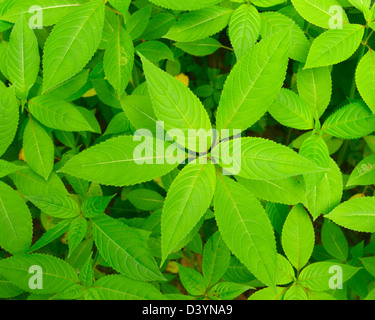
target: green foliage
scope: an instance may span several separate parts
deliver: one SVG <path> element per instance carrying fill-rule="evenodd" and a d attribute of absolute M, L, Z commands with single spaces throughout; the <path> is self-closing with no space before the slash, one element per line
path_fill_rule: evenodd
<path fill-rule="evenodd" d="M 375 187 L 375 4 L 369 0 L 189 0 L 0 0 L 0 299 L 101 300 L 257 300 L 375 300 Z"/>

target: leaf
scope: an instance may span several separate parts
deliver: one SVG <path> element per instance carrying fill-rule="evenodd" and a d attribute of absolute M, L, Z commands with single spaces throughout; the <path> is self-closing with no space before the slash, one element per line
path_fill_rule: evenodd
<path fill-rule="evenodd" d="M 44 69 L 43 88 L 44 92 L 55 87 L 66 80 L 72 77 L 82 70 L 92 57 L 100 44 L 104 22 L 104 0 L 94 0 L 79 7 L 70 12 L 68 16 L 62 20 L 55 26 L 47 39 L 44 49 L 43 64 Z"/>
<path fill-rule="evenodd" d="M 128 193 L 127 196 L 128 200 L 137 208 L 146 211 L 151 211 L 156 210 L 162 207 L 164 202 L 164 198 L 158 193 L 156 191 L 145 189 L 135 189 Z"/>
<path fill-rule="evenodd" d="M 229 282 L 219 282 L 210 289 L 209 294 L 219 298 L 219 299 L 224 300 L 232 300 L 240 296 L 241 294 L 250 289 L 254 289 L 251 286 L 244 284 Z"/>
<path fill-rule="evenodd" d="M 317 68 L 304 70 L 300 69 L 297 74 L 297 82 L 298 92 L 303 101 L 304 101 L 310 110 L 310 111 L 316 120 L 320 118 L 330 103 L 332 91 L 332 81 L 330 72 L 327 67 Z"/>
<path fill-rule="evenodd" d="M 85 218 L 81 216 L 79 216 L 73 220 L 70 225 L 68 233 L 69 254 L 68 257 L 69 257 L 83 240 L 86 235 L 87 229 L 88 227 L 87 222 Z"/>
<path fill-rule="evenodd" d="M 375 197 L 364 197 L 362 198 L 355 198 L 348 201 L 344 202 L 338 206 L 327 215 L 324 217 L 328 218 L 337 224 L 351 230 L 362 232 L 375 232 Z"/>
<path fill-rule="evenodd" d="M 186 52 L 191 55 L 198 56 L 205 56 L 213 54 L 215 52 L 222 47 L 221 43 L 219 42 L 213 38 L 208 37 L 208 38 L 203 39 L 190 42 L 178 42 L 174 44 L 176 47 Z"/>
<path fill-rule="evenodd" d="M 80 209 L 78 205 L 75 200 L 74 200 L 69 196 L 62 195 L 58 194 L 48 194 L 50 195 L 32 196 L 28 196 L 27 199 L 29 200 L 42 211 L 47 214 L 53 217 L 61 218 L 65 219 L 70 218 L 74 218 L 80 214 Z"/>
<path fill-rule="evenodd" d="M 8 175 L 17 171 L 22 171 L 25 167 L 0 159 L 0 178 L 4 177 Z"/>
<path fill-rule="evenodd" d="M 143 281 L 163 281 L 164 277 L 159 270 L 147 244 L 144 238 L 137 232 L 133 229 L 118 221 L 105 215 L 102 215 L 91 220 L 93 227 L 94 241 L 101 255 L 108 263 L 112 268 L 131 279 Z"/>
<path fill-rule="evenodd" d="M 34 243 L 30 250 L 27 252 L 29 253 L 37 250 L 47 245 L 61 236 L 69 229 L 69 226 L 71 222 L 71 220 L 63 220 L 53 227 L 49 229 L 40 237 L 36 243 Z"/>
<path fill-rule="evenodd" d="M 244 4 L 237 8 L 230 18 L 229 25 L 229 37 L 238 61 L 243 56 L 244 56 L 247 51 L 254 46 L 259 36 L 261 23 L 259 14 L 257 10 L 254 6 L 248 4 Z"/>
<path fill-rule="evenodd" d="M 346 261 L 348 256 L 349 246 L 344 234 L 340 228 L 332 222 L 326 219 L 325 218 L 321 232 L 321 236 L 323 245 L 325 250 L 332 256 L 342 261 Z"/>
<path fill-rule="evenodd" d="M 284 30 L 269 37 L 261 41 L 248 51 L 235 66 L 226 80 L 217 112 L 217 128 L 219 131 L 223 129 L 238 129 L 245 130 L 257 121 L 267 110 L 272 103 L 281 87 L 285 78 L 288 59 L 287 55 L 289 46 L 290 30 Z"/>
<path fill-rule="evenodd" d="M 157 121 L 151 100 L 148 96 L 129 95 L 131 96 L 122 96 L 121 100 L 121 104 L 122 108 L 126 114 L 132 125 L 137 129 L 149 129 L 152 133 L 156 133 Z"/>
<path fill-rule="evenodd" d="M 326 214 L 333 210 L 336 206 L 340 204 L 343 192 L 343 178 L 340 169 L 332 158 L 330 161 L 329 169 L 325 173 L 322 180 L 316 185 L 312 184 L 306 184 L 306 197 L 307 199 L 306 206 L 308 209 L 314 220 L 322 214 Z"/>
<path fill-rule="evenodd" d="M 227 26 L 230 17 L 233 11 L 219 6 L 216 6 L 190 12 L 182 15 L 175 25 L 171 27 L 168 33 L 163 37 L 176 41 L 187 42 L 199 40 L 209 37 L 219 32 Z"/>
<path fill-rule="evenodd" d="M 72 285 L 78 283 L 78 277 L 76 271 L 66 262 L 50 255 L 34 254 L 29 254 L 27 255 L 20 255 L 11 257 L 0 261 L 0 273 L 18 287 L 25 291 L 32 292 L 36 292 L 39 294 L 50 294 L 60 292 Z M 29 274 L 29 271 L 31 266 L 37 266 L 41 267 L 43 278 L 43 289 L 31 289 L 29 285 L 32 276 L 35 275 L 35 271 Z"/>
<path fill-rule="evenodd" d="M 167 257 L 176 247 L 191 231 L 199 222 L 209 207 L 215 191 L 215 167 L 211 164 L 189 164 L 181 171 L 173 182 L 169 190 L 164 204 L 161 222 L 161 238 L 163 262 Z"/>
<path fill-rule="evenodd" d="M 150 22 L 147 26 L 145 30 L 142 35 L 142 38 L 146 40 L 154 40 L 162 38 L 176 22 L 176 19 L 174 15 L 168 12 L 162 12 L 153 16 Z"/>
<path fill-rule="evenodd" d="M 52 171 L 54 163 L 54 147 L 53 142 L 51 138 L 42 126 L 41 126 L 34 120 L 30 117 L 25 129 L 23 137 L 23 147 L 25 155 L 26 160 L 30 167 L 37 173 L 43 177 L 47 181 L 49 176 Z"/>
<path fill-rule="evenodd" d="M 23 100 L 27 98 L 29 91 L 34 84 L 38 75 L 40 60 L 37 39 L 33 31 L 29 26 L 28 22 L 23 15 L 19 16 L 10 36 L 6 59 L 7 61 L 7 70 L 9 75 L 9 79 L 15 87 L 16 93 L 19 98 Z"/>
<path fill-rule="evenodd" d="M 208 286 L 208 281 L 201 274 L 194 270 L 183 266 L 179 264 L 179 276 L 182 284 L 189 294 L 197 296 L 201 296 L 204 295 Z"/>
<path fill-rule="evenodd" d="M 131 0 L 109 0 L 109 3 L 115 8 L 125 17 L 128 12 L 128 10 L 131 3 Z"/>
<path fill-rule="evenodd" d="M 135 49 L 138 51 L 150 61 L 153 62 L 158 62 L 165 59 L 174 60 L 174 55 L 170 48 L 166 45 L 163 43 L 159 41 L 147 41 L 138 45 Z"/>
<path fill-rule="evenodd" d="M 138 38 L 142 35 L 148 24 L 150 19 L 151 14 L 152 6 L 149 5 L 135 12 L 126 22 L 126 28 L 128 32 L 131 39 L 134 40 Z"/>
<path fill-rule="evenodd" d="M 131 136 L 122 136 L 109 139 L 82 152 L 68 161 L 60 171 L 85 180 L 94 181 L 103 184 L 121 186 L 131 185 L 148 181 L 172 171 L 179 163 L 170 164 L 165 162 L 168 156 L 160 156 L 155 149 L 156 139 L 151 137 L 149 143 L 146 143 L 144 149 L 148 159 L 141 155 L 142 148 L 140 147 L 140 143 Z M 162 157 L 163 162 L 161 165 L 155 162 Z M 183 161 L 185 158 L 177 159 Z"/>
<path fill-rule="evenodd" d="M 264 12 L 260 14 L 261 21 L 261 25 L 260 34 L 263 39 L 273 34 L 286 29 L 291 28 L 291 39 L 290 44 L 289 57 L 297 61 L 305 62 L 307 57 L 310 46 L 310 43 L 301 29 L 292 19 L 278 12 Z"/>
<path fill-rule="evenodd" d="M 133 280 L 120 275 L 110 275 L 101 278 L 95 282 L 94 286 L 100 300 L 163 300 L 165 299 L 161 293 L 151 284 L 146 283 Z"/>
<path fill-rule="evenodd" d="M 240 177 L 236 177 L 236 180 L 247 188 L 252 194 L 261 199 L 278 203 L 293 205 L 305 202 L 305 193 L 304 186 L 293 177 L 286 178 L 282 179 L 272 180 L 259 180 L 247 179 Z"/>
<path fill-rule="evenodd" d="M 15 23 L 19 17 L 23 14 L 27 21 L 35 21 L 31 18 L 36 14 L 43 15 L 42 23 L 42 27 L 50 26 L 55 24 L 77 7 L 82 5 L 86 1 L 82 0 L 15 0 L 12 5 L 0 19 Z M 33 10 L 29 11 L 32 6 L 37 6 L 41 8 Z"/>
<path fill-rule="evenodd" d="M 26 252 L 29 248 L 31 244 L 33 228 L 32 225 L 32 219 L 30 211 L 22 198 L 17 192 L 3 182 L 0 182 L 0 231 L 1 229 L 0 238 L 0 246 L 7 251 L 13 254 L 20 254 Z"/>
<path fill-rule="evenodd" d="M 347 183 L 347 186 L 364 185 L 370 185 L 375 183 L 375 154 L 372 154 L 361 161 L 355 168 L 352 172 Z"/>
<path fill-rule="evenodd" d="M 288 261 L 289 260 L 280 254 L 277 254 L 277 285 L 283 285 L 288 284 L 295 281 L 295 273 L 292 264 Z"/>
<path fill-rule="evenodd" d="M 311 111 L 301 97 L 292 91 L 287 89 L 282 88 L 279 92 L 275 100 L 271 105 L 268 111 L 272 116 L 274 118 L 283 125 L 293 128 L 301 130 L 308 130 L 314 128 L 314 122 L 313 115 Z"/>
<path fill-rule="evenodd" d="M 276 267 L 277 263 L 276 244 L 273 229 L 266 213 L 261 205 L 245 187 L 224 176 L 219 176 L 217 182 L 214 207 L 215 207 L 215 216 L 219 229 L 224 241 L 228 247 L 245 266 L 263 283 L 270 286 L 275 286 L 276 282 Z"/>
<path fill-rule="evenodd" d="M 91 287 L 93 285 L 94 279 L 94 271 L 92 263 L 92 253 L 91 253 L 83 267 L 81 269 L 79 274 L 79 278 L 83 285 L 87 287 Z"/>
<path fill-rule="evenodd" d="M 342 29 L 335 29 L 329 30 L 323 33 L 315 39 L 311 46 L 305 66 L 305 69 L 332 65 L 337 64 L 351 57 L 358 48 L 362 40 L 364 33 L 364 29 L 363 25 L 353 24 L 344 25 Z"/>
<path fill-rule="evenodd" d="M 287 289 L 283 287 L 276 287 L 276 291 L 271 288 L 267 287 L 259 290 L 252 294 L 249 298 L 249 300 L 282 300 L 284 294 Z"/>
<path fill-rule="evenodd" d="M 23 290 L 14 285 L 8 280 L 5 278 L 1 276 L 0 277 L 0 298 L 12 298 L 17 296 L 24 292 L 23 291 Z"/>
<path fill-rule="evenodd" d="M 132 72 L 134 60 L 134 49 L 132 40 L 127 32 L 124 28 L 120 27 L 113 35 L 109 42 L 103 58 L 104 71 L 109 83 L 113 86 L 119 95 L 123 93 L 125 89 L 128 84 Z"/>
<path fill-rule="evenodd" d="M 300 154 L 311 161 L 318 166 L 322 168 L 328 169 L 330 164 L 330 160 L 329 151 L 327 146 L 324 140 L 321 135 L 317 135 L 313 133 L 310 137 L 305 140 L 300 149 Z M 312 184 L 312 185 L 317 184 L 321 181 L 324 176 L 324 172 L 320 172 L 318 173 L 304 174 L 304 179 L 307 185 Z"/>
<path fill-rule="evenodd" d="M 199 0 L 191 0 L 187 3 L 181 3 L 180 0 L 152 0 L 149 2 L 151 2 L 158 6 L 169 9 L 176 10 L 196 10 L 211 6 L 216 4 L 220 2 L 220 0 L 207 0 L 203 1 Z"/>
<path fill-rule="evenodd" d="M 253 0 L 254 5 L 261 7 L 271 7 L 279 4 L 285 2 L 284 0 Z"/>
<path fill-rule="evenodd" d="M 363 56 L 358 65 L 356 71 L 356 81 L 357 87 L 363 99 L 374 114 L 375 112 L 375 93 L 372 89 L 375 85 L 375 70 L 374 55 L 374 51 L 370 49 L 365 56 Z"/>
<path fill-rule="evenodd" d="M 342 278 L 343 282 L 345 282 L 355 275 L 361 268 L 356 268 L 349 265 L 337 263 L 338 262 L 317 262 L 312 264 L 311 264 L 302 270 L 298 279 L 299 283 L 303 286 L 311 290 L 322 291 L 326 291 L 330 289 L 329 285 L 331 277 L 333 277 L 335 273 L 335 269 L 331 270 L 331 267 L 338 268 L 336 267 L 342 268 Z"/>
<path fill-rule="evenodd" d="M 70 103 L 62 100 L 56 99 L 52 93 L 47 95 L 35 97 L 28 102 L 28 106 L 31 113 L 36 119 L 44 125 L 51 128 L 64 131 L 95 131 L 76 106 Z"/>
<path fill-rule="evenodd" d="M 14 138 L 17 131 L 18 124 L 19 118 L 18 103 L 15 97 L 14 88 L 9 88 L 7 89 L 0 89 L 0 157 L 6 151 L 12 142 Z"/>
<path fill-rule="evenodd" d="M 341 108 L 328 117 L 324 123 L 322 129 L 325 133 L 329 134 L 335 137 L 346 139 L 355 139 L 363 137 L 368 135 L 374 131 L 375 121 L 375 117 L 366 105 L 362 101 L 357 101 L 349 104 Z"/>
<path fill-rule="evenodd" d="M 22 171 L 18 171 L 10 175 L 14 183 L 19 191 L 25 196 L 35 196 L 53 194 L 59 193 L 61 195 L 69 195 L 63 183 L 59 177 L 54 173 L 51 174 L 47 181 L 35 173 L 26 165 Z"/>
<path fill-rule="evenodd" d="M 294 283 L 285 293 L 283 300 L 308 300 L 306 292 L 306 289 L 301 286 L 300 284 L 296 283 Z"/>
<path fill-rule="evenodd" d="M 141 56 L 149 92 L 154 108 L 155 113 L 159 121 L 164 121 L 164 126 L 166 131 L 177 128 L 185 134 L 181 137 L 177 132 L 176 135 L 177 139 L 181 139 L 186 142 L 189 136 L 188 131 L 190 129 L 198 130 L 202 129 L 206 132 L 211 131 L 211 125 L 207 113 L 199 99 L 181 82 L 155 66 L 142 56 Z M 201 132 L 198 132 L 199 141 L 202 141 L 205 134 Z M 190 150 L 196 151 L 196 146 L 191 146 Z"/>
<path fill-rule="evenodd" d="M 299 155 L 291 149 L 287 147 L 269 140 L 260 138 L 247 137 L 223 142 L 212 151 L 212 155 L 216 161 L 220 159 L 220 165 L 230 174 L 237 174 L 241 177 L 248 179 L 261 180 L 272 180 L 290 177 L 305 173 L 324 171 L 309 160 Z"/>
<path fill-rule="evenodd" d="M 340 7 L 339 3 L 335 0 L 290 0 L 295 8 L 302 17 L 309 22 L 315 25 L 326 29 L 330 29 L 330 21 L 336 21 L 335 17 L 336 11 L 331 9 L 334 5 Z M 342 8 L 342 23 L 348 23 L 348 19 L 346 13 Z"/>
<path fill-rule="evenodd" d="M 314 248 L 315 238 L 313 226 L 310 218 L 308 214 L 305 210 L 302 205 L 297 205 L 291 210 L 284 224 L 282 232 L 282 245 L 285 253 L 289 260 L 297 270 L 298 273 L 306 264 L 310 258 Z"/>
<path fill-rule="evenodd" d="M 87 199 L 82 203 L 81 210 L 85 217 L 89 218 L 93 218 L 103 213 L 113 198 L 112 196 L 105 196 L 103 197 L 99 196 L 95 196 Z"/>
<path fill-rule="evenodd" d="M 219 281 L 224 275 L 229 265 L 231 255 L 229 250 L 225 244 L 219 232 L 217 232 L 209 238 L 206 243 L 204 247 L 203 256 L 202 271 L 203 275 L 208 282 L 209 287 L 213 285 Z"/>

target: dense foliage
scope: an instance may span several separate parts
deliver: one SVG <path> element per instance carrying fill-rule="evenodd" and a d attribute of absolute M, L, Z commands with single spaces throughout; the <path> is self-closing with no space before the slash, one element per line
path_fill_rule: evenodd
<path fill-rule="evenodd" d="M 172 299 L 223 299 L 346 300 L 375 298 L 375 169 L 375 33 L 375 5 L 370 0 L 68 0 L 0 0 L 0 299 Z M 207 136 L 214 127 L 218 135 Z"/>

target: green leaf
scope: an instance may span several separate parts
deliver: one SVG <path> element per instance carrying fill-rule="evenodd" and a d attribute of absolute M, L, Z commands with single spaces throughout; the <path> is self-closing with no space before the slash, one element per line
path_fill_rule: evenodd
<path fill-rule="evenodd" d="M 32 196 L 28 196 L 27 199 L 29 200 L 42 211 L 47 214 L 53 217 L 62 218 L 64 219 L 73 218 L 80 214 L 80 209 L 76 201 L 69 196 L 62 195 L 58 194 L 48 194 L 50 195 Z"/>
<path fill-rule="evenodd" d="M 364 267 L 371 275 L 375 277 L 375 257 L 363 257 L 365 258 L 361 258 L 360 260 L 362 263 Z"/>
<path fill-rule="evenodd" d="M 326 29 L 330 29 L 330 21 L 335 22 L 335 17 L 336 11 L 331 9 L 334 6 L 340 6 L 336 0 L 290 0 L 295 8 L 302 17 L 309 22 L 315 25 Z M 342 8 L 342 23 L 348 23 L 348 19 L 346 13 Z"/>
<path fill-rule="evenodd" d="M 27 21 L 31 21 L 34 22 L 33 16 L 36 14 L 43 16 L 42 23 L 42 27 L 51 26 L 55 24 L 77 7 L 82 5 L 86 1 L 82 0 L 14 0 L 12 6 L 1 17 L 1 19 L 7 21 L 15 23 L 19 17 L 23 14 Z M 30 8 L 33 6 L 38 6 L 41 7 L 30 12 Z"/>
<path fill-rule="evenodd" d="M 173 182 L 168 192 L 163 209 L 161 224 L 161 237 L 163 262 L 167 257 L 176 247 L 191 231 L 199 222 L 209 207 L 215 191 L 215 167 L 211 164 L 189 164 L 182 170 Z"/>
<path fill-rule="evenodd" d="M 17 131 L 18 124 L 19 118 L 18 103 L 15 96 L 14 88 L 9 88 L 7 89 L 0 89 L 0 151 L 0 157 L 6 151 L 13 140 Z"/>
<path fill-rule="evenodd" d="M 305 69 L 327 66 L 337 64 L 351 57 L 358 48 L 363 38 L 365 28 L 361 25 L 355 24 L 348 25 L 344 25 L 342 29 L 335 29 L 326 31 L 315 39 L 311 46 L 306 62 Z"/>
<path fill-rule="evenodd" d="M 209 238 L 206 243 L 204 247 L 203 256 L 202 271 L 203 275 L 208 282 L 208 286 L 212 286 L 222 278 L 226 271 L 229 265 L 231 255 L 229 250 L 225 244 L 219 232 L 217 232 Z"/>
<path fill-rule="evenodd" d="M 128 32 L 131 39 L 134 40 L 138 38 L 142 35 L 148 24 L 150 19 L 151 14 L 152 6 L 149 5 L 135 12 L 126 22 L 126 28 Z"/>
<path fill-rule="evenodd" d="M 375 154 L 372 154 L 361 161 L 355 168 L 352 172 L 347 183 L 347 186 L 364 185 L 370 185 L 375 183 Z"/>
<path fill-rule="evenodd" d="M 207 38 L 190 42 L 178 42 L 174 44 L 176 47 L 186 52 L 191 55 L 198 56 L 205 56 L 213 54 L 215 52 L 222 47 L 221 43 L 214 39 L 209 37 L 210 38 Z"/>
<path fill-rule="evenodd" d="M 311 136 L 304 141 L 300 149 L 300 154 L 311 161 L 318 166 L 322 168 L 328 169 L 330 164 L 330 160 L 329 151 L 327 146 L 323 138 L 319 135 L 313 133 Z M 320 172 L 318 173 L 312 173 L 304 175 L 304 179 L 307 185 L 311 184 L 313 185 L 317 184 L 321 181 L 324 176 L 325 172 Z"/>
<path fill-rule="evenodd" d="M 142 281 L 163 281 L 164 277 L 159 270 L 147 244 L 146 240 L 135 230 L 116 220 L 105 215 L 100 216 L 92 219 L 93 231 L 95 243 L 101 255 L 108 263 L 112 268 L 129 278 Z"/>
<path fill-rule="evenodd" d="M 122 136 L 107 140 L 88 149 L 82 152 L 68 161 L 60 171 L 85 180 L 94 181 L 107 185 L 126 186 L 148 181 L 161 176 L 173 170 L 179 163 L 170 164 L 168 163 L 161 164 L 155 163 L 160 157 L 155 149 L 156 139 L 149 137 L 149 143 L 146 143 L 144 148 L 141 148 L 139 141 L 135 141 L 132 136 Z M 144 162 L 144 156 L 141 157 L 141 150 L 146 150 L 147 160 L 152 162 Z"/>
<path fill-rule="evenodd" d="M 100 44 L 104 22 L 104 12 L 105 8 L 103 0 L 95 0 L 78 7 L 71 12 L 66 17 L 56 24 L 46 41 L 44 49 L 43 65 L 44 69 L 43 88 L 44 92 L 56 86 L 80 72 L 92 57 Z"/>
<path fill-rule="evenodd" d="M 215 197 L 215 216 L 219 229 L 224 241 L 228 247 L 236 256 L 250 271 L 255 276 L 266 285 L 275 286 L 276 282 L 276 268 L 277 264 L 276 245 L 273 229 L 266 213 L 262 206 L 246 188 L 225 176 L 218 176 Z"/>
<path fill-rule="evenodd" d="M 163 43 L 159 41 L 147 41 L 138 45 L 135 49 L 138 51 L 150 61 L 153 62 L 158 62 L 162 60 L 168 59 L 173 61 L 174 59 L 174 55 L 170 48 L 166 45 Z"/>
<path fill-rule="evenodd" d="M 93 285 L 94 279 L 94 271 L 92 263 L 92 253 L 91 253 L 86 262 L 81 269 L 79 274 L 79 278 L 83 285 L 87 287 L 91 287 Z"/>
<path fill-rule="evenodd" d="M 280 254 L 277 254 L 277 285 L 283 285 L 288 284 L 295 281 L 295 273 L 292 264 L 288 261 L 289 260 Z"/>
<path fill-rule="evenodd" d="M 21 171 L 26 168 L 23 166 L 19 165 L 0 159 L 0 178 L 4 177 L 8 175 L 17 171 Z"/>
<path fill-rule="evenodd" d="M 9 79 L 15 87 L 17 97 L 23 100 L 27 98 L 29 91 L 34 84 L 38 75 L 40 60 L 37 39 L 33 31 L 29 26 L 28 22 L 23 15 L 20 15 L 11 33 L 9 43 L 6 60 L 7 60 L 7 68 L 9 76 Z"/>
<path fill-rule="evenodd" d="M 314 220 L 322 214 L 326 214 L 333 210 L 336 206 L 340 204 L 343 192 L 343 179 L 342 174 L 339 168 L 334 160 L 330 158 L 330 162 L 329 169 L 325 173 L 321 181 L 317 185 L 311 184 L 306 184 L 306 197 L 307 199 L 306 206 L 308 209 Z"/>
<path fill-rule="evenodd" d="M 316 120 L 320 118 L 330 103 L 332 91 L 332 83 L 330 71 L 327 67 L 317 68 L 304 70 L 300 69 L 297 74 L 297 82 L 298 92 L 303 101 L 304 101 L 310 110 L 310 111 Z"/>
<path fill-rule="evenodd" d="M 356 81 L 357 87 L 363 99 L 374 114 L 375 112 L 375 93 L 372 89 L 375 85 L 375 70 L 374 55 L 374 51 L 370 49 L 364 57 L 360 61 L 357 67 L 356 72 Z"/>
<path fill-rule="evenodd" d="M 0 277 L 0 298 L 12 298 L 17 296 L 24 292 L 22 290 L 13 284 L 8 280 L 5 278 L 1 276 Z"/>
<path fill-rule="evenodd" d="M 42 126 L 41 126 L 34 120 L 30 117 L 25 129 L 23 137 L 23 147 L 26 160 L 29 165 L 32 169 L 47 181 L 49 176 L 52 171 L 54 163 L 54 146 L 53 142 L 51 138 Z"/>
<path fill-rule="evenodd" d="M 260 14 L 261 21 L 261 25 L 260 34 L 263 39 L 273 34 L 283 30 L 291 28 L 291 39 L 290 44 L 289 57 L 297 61 L 305 62 L 307 57 L 310 46 L 310 43 L 301 29 L 292 19 L 278 12 L 264 12 Z"/>
<path fill-rule="evenodd" d="M 130 202 L 137 208 L 146 211 L 151 211 L 156 210 L 162 207 L 164 202 L 164 199 L 160 194 L 155 191 L 146 189 L 135 189 L 128 193 L 127 197 Z"/>
<path fill-rule="evenodd" d="M 155 113 L 159 121 L 164 121 L 164 126 L 166 131 L 177 128 L 183 131 L 184 134 L 181 138 L 177 132 L 176 137 L 181 139 L 186 142 L 189 136 L 188 131 L 190 129 L 198 130 L 202 129 L 206 132 L 211 131 L 211 124 L 207 113 L 199 99 L 182 83 L 165 72 L 159 69 L 145 58 L 141 56 L 149 92 L 154 108 Z M 203 139 L 204 133 L 198 131 L 197 135 L 201 142 Z M 196 151 L 195 146 L 191 146 L 191 150 Z"/>
<path fill-rule="evenodd" d="M 155 15 L 147 26 L 143 34 L 142 33 L 142 38 L 146 40 L 154 40 L 162 38 L 176 22 L 176 19 L 174 15 L 168 12 L 162 12 L 160 13 Z"/>
<path fill-rule="evenodd" d="M 375 197 L 364 197 L 362 198 L 355 198 L 348 201 L 344 202 L 338 206 L 327 215 L 324 217 L 328 218 L 337 224 L 346 228 L 349 229 L 362 232 L 375 232 Z"/>
<path fill-rule="evenodd" d="M 306 264 L 310 258 L 314 248 L 315 240 L 314 229 L 310 218 L 308 214 L 305 210 L 302 205 L 297 205 L 291 210 L 284 224 L 282 232 L 282 245 L 285 253 L 289 260 L 299 272 Z"/>
<path fill-rule="evenodd" d="M 267 110 L 272 103 L 281 87 L 285 78 L 288 59 L 287 55 L 289 46 L 290 36 L 290 30 L 284 30 L 273 35 L 261 41 L 248 51 L 233 68 L 225 83 L 217 113 L 217 129 L 238 129 L 245 130 L 257 121 Z"/>
<path fill-rule="evenodd" d="M 179 276 L 182 284 L 189 294 L 196 296 L 201 296 L 205 294 L 206 290 L 208 287 L 208 283 L 207 279 L 202 276 L 201 274 L 194 270 L 183 266 L 179 264 Z"/>
<path fill-rule="evenodd" d="M 283 300 L 308 300 L 307 294 L 306 293 L 306 289 L 299 284 L 298 283 L 294 283 L 285 293 Z"/>
<path fill-rule="evenodd" d="M 238 297 L 243 293 L 248 290 L 253 289 L 251 286 L 244 284 L 229 282 L 219 282 L 210 289 L 209 294 L 222 300 L 232 300 Z"/>
<path fill-rule="evenodd" d="M 176 10 L 183 10 L 181 11 L 190 10 L 196 10 L 211 6 L 216 4 L 220 2 L 220 0 L 207 0 L 203 1 L 199 0 L 191 0 L 188 2 L 183 3 L 179 0 L 153 0 L 149 1 L 151 2 L 158 6 L 169 9 Z"/>
<path fill-rule="evenodd" d="M 63 183 L 59 177 L 54 173 L 51 174 L 47 181 L 35 173 L 26 165 L 25 168 L 20 172 L 16 172 L 10 175 L 14 183 L 19 191 L 25 196 L 35 196 L 52 194 L 69 195 Z"/>
<path fill-rule="evenodd" d="M 51 228 L 46 231 L 31 248 L 28 252 L 29 253 L 37 250 L 47 245 L 61 236 L 67 231 L 68 231 L 71 220 L 62 220 L 62 221 L 58 223 L 58 224 Z"/>
<path fill-rule="evenodd" d="M 279 4 L 285 2 L 284 0 L 253 0 L 254 5 L 261 7 L 271 7 Z"/>
<path fill-rule="evenodd" d="M 93 284 L 100 300 L 163 300 L 165 299 L 161 293 L 151 284 L 146 283 L 133 280 L 120 275 L 109 275 L 98 280 Z"/>
<path fill-rule="evenodd" d="M 0 238 L 0 246 L 7 251 L 13 254 L 18 254 L 26 252 L 29 248 L 31 244 L 33 228 L 32 223 L 31 214 L 27 206 L 21 196 L 14 190 L 3 182 L 0 182 L 0 231 L 1 229 Z"/>
<path fill-rule="evenodd" d="M 244 4 L 237 8 L 230 18 L 229 25 L 229 37 L 238 61 L 251 48 L 255 45 L 260 33 L 260 24 L 261 26 L 260 16 L 256 8 L 252 5 L 248 4 Z"/>
<path fill-rule="evenodd" d="M 35 97 L 28 102 L 28 106 L 31 113 L 36 119 L 44 125 L 51 128 L 64 131 L 96 131 L 91 126 L 79 109 L 72 104 L 63 100 L 56 99 L 56 98 L 51 92 L 51 94 Z"/>
<path fill-rule="evenodd" d="M 189 42 L 203 39 L 213 35 L 219 32 L 226 27 L 233 11 L 222 7 L 216 6 L 190 12 L 182 15 L 175 25 L 174 25 L 164 37 L 176 41 Z"/>
<path fill-rule="evenodd" d="M 331 270 L 331 267 L 337 268 L 338 267 L 342 268 L 342 279 L 344 283 L 357 273 L 360 269 L 348 265 L 342 264 L 335 262 L 318 262 L 309 265 L 303 269 L 299 276 L 298 281 L 301 285 L 311 290 L 321 291 L 325 291 L 329 290 L 330 279 L 336 274 L 335 269 Z"/>
<path fill-rule="evenodd" d="M 80 216 L 79 216 L 73 220 L 70 225 L 68 233 L 69 254 L 68 257 L 69 257 L 83 240 L 86 235 L 87 229 L 88 228 L 87 221 L 84 217 Z"/>
<path fill-rule="evenodd" d="M 95 196 L 87 199 L 82 203 L 81 210 L 85 217 L 89 218 L 93 218 L 103 213 L 113 198 L 112 196 L 107 196 L 103 197 L 99 196 Z"/>
<path fill-rule="evenodd" d="M 277 203 L 292 205 L 305 202 L 305 193 L 304 186 L 293 177 L 286 178 L 282 179 L 272 180 L 259 180 L 247 179 L 240 177 L 236 177 L 236 180 L 247 188 L 252 194 L 261 199 Z"/>
<path fill-rule="evenodd" d="M 78 283 L 78 277 L 76 271 L 66 262 L 50 255 L 34 254 L 27 255 L 20 255 L 11 257 L 0 261 L 0 273 L 18 287 L 25 291 L 38 293 L 39 294 L 50 294 L 60 292 L 72 285 Z M 34 280 L 30 278 L 35 275 L 35 271 L 30 271 L 30 267 L 37 266 L 41 267 L 43 281 L 43 285 L 42 289 L 31 289 L 28 282 Z"/>
<path fill-rule="evenodd" d="M 271 288 L 267 287 L 257 291 L 250 296 L 249 299 L 250 300 L 282 300 L 284 294 L 287 289 L 288 288 L 280 287 L 276 287 L 276 291 Z"/>
<path fill-rule="evenodd" d="M 131 3 L 131 0 L 109 0 L 109 3 L 115 8 L 125 17 L 128 12 L 128 10 Z"/>
<path fill-rule="evenodd" d="M 341 229 L 336 225 L 332 222 L 326 219 L 325 218 L 321 232 L 321 237 L 324 248 L 330 255 L 342 261 L 346 261 L 348 256 L 349 246 L 345 236 Z"/>
<path fill-rule="evenodd" d="M 225 169 L 227 173 L 236 174 L 244 178 L 258 180 L 272 180 L 290 177 L 305 173 L 325 171 L 309 160 L 303 157 L 288 147 L 278 144 L 273 141 L 261 138 L 246 137 L 223 142 L 212 151 L 212 155 L 216 161 L 220 159 L 220 165 Z"/>
<path fill-rule="evenodd" d="M 127 32 L 124 28 L 120 27 L 113 35 L 109 42 L 103 58 L 104 71 L 109 83 L 113 86 L 119 95 L 123 93 L 125 89 L 128 84 L 132 72 L 134 60 L 134 49 L 132 40 Z"/>
<path fill-rule="evenodd" d="M 301 130 L 308 130 L 314 128 L 314 122 L 313 115 L 311 111 L 301 97 L 292 91 L 287 89 L 282 88 L 279 92 L 275 100 L 270 107 L 268 111 L 272 116 L 276 120 L 282 124 L 282 125 Z"/>
<path fill-rule="evenodd" d="M 374 131 L 375 123 L 375 117 L 367 106 L 363 102 L 359 101 L 348 104 L 341 108 L 328 117 L 324 123 L 322 129 L 325 133 L 329 134 L 335 137 L 346 139 L 355 139 L 363 137 L 370 134 Z"/>

